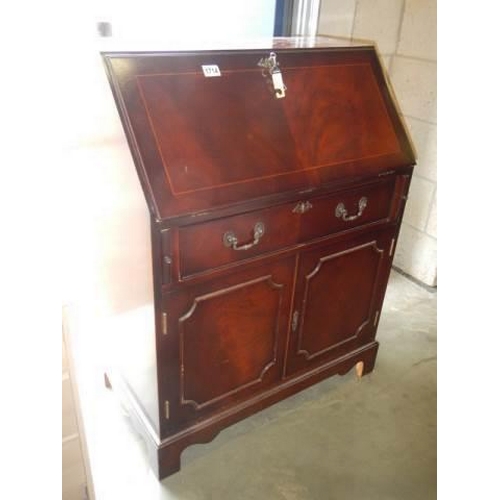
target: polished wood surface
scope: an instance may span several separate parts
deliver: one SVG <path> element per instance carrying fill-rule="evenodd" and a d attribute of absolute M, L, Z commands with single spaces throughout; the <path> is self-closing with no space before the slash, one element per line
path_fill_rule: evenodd
<path fill-rule="evenodd" d="M 100 41 L 102 52 L 117 52 L 121 53 L 128 52 L 141 53 L 145 55 L 161 52 L 179 52 L 194 51 L 199 52 L 201 48 L 205 51 L 243 51 L 261 49 L 267 50 L 278 49 L 294 49 L 349 48 L 372 47 L 372 42 L 325 35 L 307 37 L 299 36 L 276 37 L 228 38 L 222 39 L 218 37 L 210 40 L 203 36 L 203 45 L 198 38 L 184 36 L 171 38 L 164 36 L 157 40 L 133 38 L 129 39 L 113 33 L 113 37 L 106 38 Z"/>
<path fill-rule="evenodd" d="M 187 422 L 200 418 L 244 399 L 279 381 L 282 372 L 288 324 L 295 260 L 292 256 L 263 264 L 249 266 L 195 286 L 182 288 L 165 296 L 165 307 L 170 320 L 168 335 L 163 338 L 161 348 L 163 364 L 162 368 L 171 383 L 163 396 L 171 402 L 171 417 L 165 430 L 170 434 L 173 429 L 185 427 Z"/>
<path fill-rule="evenodd" d="M 104 57 L 138 170 L 152 210 L 157 218 L 162 219 L 205 210 L 265 195 L 308 188 L 314 189 L 341 178 L 377 174 L 388 169 L 407 166 L 414 162 L 413 154 L 390 94 L 373 47 L 360 47 L 355 50 L 341 49 L 283 49 L 277 52 L 277 58 L 287 89 L 286 99 L 275 99 L 257 62 L 270 53 L 263 51 L 134 54 L 107 53 Z M 207 78 L 202 71 L 202 65 L 218 64 L 222 76 Z"/>
<path fill-rule="evenodd" d="M 282 176 L 281 182 L 301 171 L 312 171 L 347 162 L 400 153 L 397 137 L 388 117 L 369 62 L 356 64 L 334 64 L 317 67 L 287 67 L 286 53 L 280 56 L 282 71 L 286 75 L 287 99 L 278 100 L 269 92 L 266 80 L 257 66 L 237 70 L 222 68 L 223 78 L 206 78 L 201 71 L 136 76 L 137 85 L 162 162 L 171 192 L 176 196 L 246 184 L 247 189 L 253 189 L 252 185 L 266 179 L 275 181 Z"/>
<path fill-rule="evenodd" d="M 180 272 L 182 277 L 194 274 L 284 248 L 337 232 L 348 230 L 355 227 L 390 220 L 394 193 L 395 178 L 391 177 L 356 189 L 345 190 L 322 197 L 305 196 L 299 201 L 205 223 L 187 226 L 179 228 Z M 265 231 L 257 244 L 244 251 L 234 250 L 224 245 L 224 234 L 229 231 L 234 232 L 240 246 L 253 242 L 255 224 L 263 224 Z M 357 214 L 359 207 L 359 201 L 363 198 L 367 198 L 367 205 L 360 216 L 352 220 L 346 220 L 336 216 L 336 208 L 342 203 L 350 215 Z"/>
<path fill-rule="evenodd" d="M 290 203 L 275 207 L 208 222 L 203 224 L 184 227 L 179 228 L 180 271 L 182 276 L 186 276 L 250 258 L 297 244 L 300 227 L 300 217 L 292 213 L 296 204 Z M 247 250 L 242 251 L 233 249 L 224 245 L 223 237 L 226 232 L 232 231 L 238 239 L 238 245 L 245 245 L 253 242 L 255 224 L 264 224 L 264 233 L 257 244 Z"/>
<path fill-rule="evenodd" d="M 156 331 L 148 340 L 155 343 L 156 382 L 140 392 L 129 381 L 125 365 L 112 386 L 123 395 L 133 421 L 145 438 L 156 474 L 162 478 L 180 469 L 180 454 L 187 445 L 211 440 L 221 429 L 333 374 L 344 374 L 356 365 L 359 376 L 372 372 L 377 352 L 376 331 L 415 160 L 373 47 L 311 46 L 301 49 L 294 44 L 278 43 L 276 52 L 286 89 L 286 97 L 277 100 L 257 62 L 270 53 L 264 50 L 125 53 L 104 53 L 107 72 L 150 211 Z M 155 419 L 143 411 L 152 390 L 157 403 Z M 205 78 L 200 66 L 217 64 L 222 76 Z"/>
<path fill-rule="evenodd" d="M 380 312 L 381 304 L 374 300 L 375 289 L 386 285 L 380 281 L 387 275 L 383 271 L 388 265 L 390 244 L 393 234 L 392 230 L 351 239 L 348 244 L 339 242 L 302 252 L 299 258 L 294 305 L 294 313 L 297 317 L 296 328 L 292 328 L 286 366 L 286 374 L 337 358 L 366 344 L 373 339 L 375 315 Z"/>

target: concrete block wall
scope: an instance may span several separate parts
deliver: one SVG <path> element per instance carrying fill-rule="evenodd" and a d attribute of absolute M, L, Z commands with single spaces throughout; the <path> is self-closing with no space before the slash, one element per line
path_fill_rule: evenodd
<path fill-rule="evenodd" d="M 417 155 L 417 164 L 413 178 L 394 261 L 395 266 L 429 286 L 437 286 L 437 143 L 436 76 L 437 72 L 436 39 L 437 24 L 436 5 L 437 0 L 322 0 L 318 25 L 318 34 L 330 35 L 375 41 L 390 78 L 402 115 L 411 135 Z"/>

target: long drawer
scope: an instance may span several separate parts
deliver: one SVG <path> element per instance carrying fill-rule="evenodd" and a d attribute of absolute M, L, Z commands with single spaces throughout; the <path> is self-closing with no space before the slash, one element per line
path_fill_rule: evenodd
<path fill-rule="evenodd" d="M 243 214 L 180 228 L 179 233 L 179 265 L 181 278 L 246 259 L 282 249 L 298 243 L 303 243 L 329 234 L 391 219 L 396 177 L 390 177 L 377 182 L 319 197 L 305 198 L 297 202 L 289 203 Z"/>

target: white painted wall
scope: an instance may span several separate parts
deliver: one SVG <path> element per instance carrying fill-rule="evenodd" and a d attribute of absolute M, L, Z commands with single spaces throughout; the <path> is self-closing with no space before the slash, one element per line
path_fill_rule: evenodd
<path fill-rule="evenodd" d="M 64 98 L 68 121 L 64 130 L 66 142 L 74 146 L 102 141 L 106 137 L 121 135 L 121 126 L 116 120 L 116 112 L 108 90 L 98 53 L 99 49 L 106 48 L 109 43 L 129 48 L 142 44 L 151 47 L 166 47 L 188 43 L 197 48 L 210 48 L 210 43 L 233 41 L 239 39 L 272 37 L 274 25 L 274 0 L 250 0 L 246 2 L 236 2 L 229 0 L 185 0 L 181 2 L 170 0 L 98 0 L 89 3 L 81 2 L 73 5 L 70 19 L 64 19 L 66 38 L 61 39 L 61 52 L 67 51 L 62 72 L 71 79 L 70 85 L 66 85 Z M 97 21 L 106 21 L 112 24 L 113 37 L 109 39 L 98 39 L 96 26 Z M 83 93 L 75 97 L 75 89 Z"/>
<path fill-rule="evenodd" d="M 237 37 L 255 37 L 272 35 L 274 24 L 274 0 L 250 0 L 243 2 L 236 2 L 232 0 L 190 0 L 178 1 L 168 0 L 161 2 L 157 0 L 125 0 L 108 0 L 98 7 L 98 13 L 105 20 L 111 21 L 113 25 L 113 35 L 118 36 L 128 36 L 133 35 L 142 38 L 152 36 L 165 36 L 169 38 L 184 38 L 188 33 L 190 37 L 202 40 L 211 39 L 233 39 Z"/>
<path fill-rule="evenodd" d="M 394 261 L 394 265 L 431 287 L 437 285 L 437 133 L 436 88 L 437 61 L 436 50 L 436 0 L 322 0 L 320 13 L 318 33 L 371 40 L 375 41 L 391 80 L 402 113 L 411 135 L 417 154 L 417 161 Z"/>

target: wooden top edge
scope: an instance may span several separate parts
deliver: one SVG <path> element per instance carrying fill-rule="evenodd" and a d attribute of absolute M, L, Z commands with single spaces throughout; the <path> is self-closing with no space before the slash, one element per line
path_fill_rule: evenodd
<path fill-rule="evenodd" d="M 156 39 L 120 39 L 116 38 L 104 39 L 99 45 L 99 49 L 102 54 L 125 53 L 136 53 L 177 52 L 192 51 L 199 52 L 223 50 L 293 49 L 322 48 L 349 48 L 358 47 L 363 48 L 375 46 L 372 42 L 346 38 L 325 36 L 305 37 L 293 36 L 295 37 L 275 37 L 251 39 L 216 40 L 201 40 L 194 38 L 182 40 Z"/>

